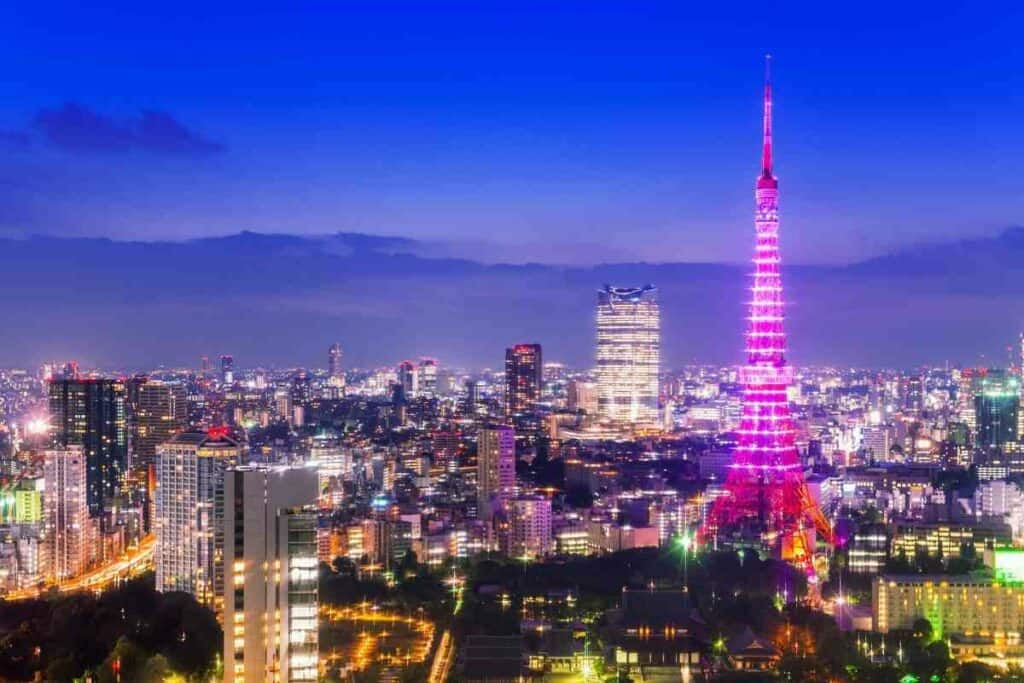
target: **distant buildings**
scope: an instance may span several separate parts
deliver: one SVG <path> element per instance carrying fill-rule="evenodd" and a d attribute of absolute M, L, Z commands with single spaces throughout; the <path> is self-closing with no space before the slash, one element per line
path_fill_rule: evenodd
<path fill-rule="evenodd" d="M 660 345 L 660 311 L 654 286 L 647 285 L 639 288 L 625 288 L 606 286 L 598 292 L 597 314 L 597 358 L 598 410 L 602 417 L 615 423 L 658 424 Z"/>
<path fill-rule="evenodd" d="M 329 347 L 328 354 L 328 378 L 334 378 L 343 377 L 342 363 L 343 351 L 340 344 L 334 343 Z"/>
<path fill-rule="evenodd" d="M 224 683 L 262 683 L 266 681 L 316 681 L 318 676 L 318 598 L 317 517 L 314 505 L 317 499 L 316 469 L 246 466 L 230 470 L 225 477 L 224 493 L 218 508 L 218 517 L 223 520 L 222 559 L 224 569 L 219 579 L 218 595 L 223 601 L 224 658 Z"/>
<path fill-rule="evenodd" d="M 542 349 L 540 344 L 518 344 L 506 349 L 505 362 L 506 415 L 514 415 L 534 408 L 540 399 L 543 382 L 543 372 Z"/>
<path fill-rule="evenodd" d="M 430 397 L 436 396 L 438 392 L 438 365 L 437 360 L 430 358 L 421 358 L 417 367 L 417 375 L 418 393 L 423 396 Z"/>
<path fill-rule="evenodd" d="M 503 507 L 504 503 L 515 494 L 515 431 L 508 425 L 493 425 L 479 429 L 477 445 L 477 492 L 478 514 L 482 519 L 490 519 L 496 509 Z"/>
<path fill-rule="evenodd" d="M 156 588 L 160 591 L 179 591 L 192 594 L 203 604 L 214 606 L 215 570 L 215 531 L 214 508 L 216 497 L 223 491 L 225 470 L 242 462 L 243 450 L 237 441 L 222 433 L 186 432 L 177 435 L 157 448 L 156 465 L 157 482 L 155 524 L 156 546 L 155 552 Z"/>
<path fill-rule="evenodd" d="M 569 380 L 567 387 L 567 408 L 572 411 L 581 411 L 591 415 L 597 415 L 598 411 L 598 391 L 596 383 L 577 379 Z"/>
<path fill-rule="evenodd" d="M 886 525 L 882 524 L 865 524 L 853 534 L 848 552 L 848 566 L 850 572 L 862 574 L 876 574 L 882 571 L 889 556 L 889 538 Z"/>
<path fill-rule="evenodd" d="M 974 398 L 976 429 L 976 444 L 981 448 L 1002 447 L 1018 441 L 1018 417 L 1020 401 L 1020 386 L 1019 379 L 1002 371 L 991 370 L 980 380 L 980 384 Z"/>
<path fill-rule="evenodd" d="M 1012 532 L 1010 526 L 1001 522 L 971 524 L 929 523 L 914 521 L 900 521 L 892 524 L 892 537 L 890 551 L 892 556 L 902 556 L 911 561 L 919 555 L 934 558 L 945 559 L 961 557 L 969 547 L 971 553 L 980 554 L 987 547 L 1006 545 L 1012 542 Z"/>
<path fill-rule="evenodd" d="M 221 367 L 221 380 L 223 384 L 229 386 L 234 383 L 234 359 L 232 355 L 222 355 L 220 359 Z"/>
<path fill-rule="evenodd" d="M 397 368 L 397 381 L 404 399 L 410 399 L 416 396 L 418 389 L 418 374 L 416 370 L 416 365 L 411 361 L 402 361 Z"/>
<path fill-rule="evenodd" d="M 82 446 L 86 467 L 87 499 L 90 515 L 101 518 L 104 512 L 108 511 L 113 500 L 123 493 L 128 469 L 128 438 L 126 420 L 125 386 L 121 381 L 112 379 L 71 378 L 51 380 L 48 390 L 53 442 L 59 448 L 75 445 Z"/>

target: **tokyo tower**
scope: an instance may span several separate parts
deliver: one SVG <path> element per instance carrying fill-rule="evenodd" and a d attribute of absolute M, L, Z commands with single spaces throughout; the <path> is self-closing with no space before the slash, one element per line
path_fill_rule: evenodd
<path fill-rule="evenodd" d="M 786 364 L 783 303 L 778 240 L 778 183 L 773 174 L 771 85 L 766 62 L 763 133 L 762 168 L 756 186 L 754 277 L 745 338 L 747 362 L 739 371 L 744 390 L 737 448 L 726 479 L 724 493 L 714 501 L 700 534 L 705 541 L 716 539 L 726 544 L 766 546 L 777 556 L 812 570 L 815 531 L 831 544 L 833 540 L 831 527 L 807 489 L 797 451 L 787 391 L 793 379 L 792 368 Z"/>

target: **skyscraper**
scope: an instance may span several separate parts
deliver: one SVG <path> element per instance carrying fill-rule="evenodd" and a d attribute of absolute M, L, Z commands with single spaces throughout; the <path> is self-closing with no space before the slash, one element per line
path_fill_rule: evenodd
<path fill-rule="evenodd" d="M 343 351 L 340 344 L 335 343 L 329 347 L 328 356 L 328 374 L 329 378 L 334 378 L 343 377 L 342 363 Z"/>
<path fill-rule="evenodd" d="M 503 508 L 505 502 L 514 495 L 515 485 L 515 433 L 511 426 L 504 425 L 491 425 L 480 429 L 478 433 L 477 450 L 477 496 L 479 517 L 490 520 L 496 510 Z"/>
<path fill-rule="evenodd" d="M 43 549 L 42 572 L 45 577 L 58 582 L 75 577 L 85 569 L 89 555 L 89 533 L 93 523 L 89 516 L 87 501 L 87 470 L 83 447 L 79 445 L 72 445 L 65 448 L 48 450 L 43 455 L 44 479 L 43 502 L 44 506 L 42 541 Z"/>
<path fill-rule="evenodd" d="M 155 551 L 156 587 L 158 591 L 179 591 L 192 594 L 203 604 L 214 607 L 215 567 L 215 531 L 214 508 L 216 499 L 223 491 L 225 471 L 243 461 L 243 449 L 221 429 L 208 432 L 189 432 L 179 433 L 157 447 L 156 462 L 157 483 L 155 523 L 156 547 Z"/>
<path fill-rule="evenodd" d="M 738 442 L 722 495 L 716 498 L 701 533 L 704 538 L 715 536 L 727 543 L 735 541 L 742 545 L 752 542 L 766 546 L 782 558 L 803 566 L 811 574 L 815 530 L 831 543 L 833 531 L 808 490 L 798 456 L 787 391 L 793 380 L 792 368 L 786 363 L 782 287 L 778 238 L 778 183 L 773 174 L 771 124 L 771 86 L 765 80 L 762 169 L 756 185 L 754 277 L 746 337 L 747 364 L 741 368 L 740 377 L 744 387 Z"/>
<path fill-rule="evenodd" d="M 505 364 L 506 406 L 506 414 L 510 416 L 534 408 L 541 395 L 543 366 L 541 344 L 518 344 L 506 349 Z"/>
<path fill-rule="evenodd" d="M 436 359 L 430 358 L 421 358 L 417 370 L 417 380 L 418 390 L 421 395 L 429 397 L 433 397 L 437 395 L 438 387 L 438 364 Z"/>
<path fill-rule="evenodd" d="M 598 292 L 597 315 L 597 357 L 598 409 L 601 417 L 616 423 L 656 424 L 658 420 L 660 345 L 660 311 L 656 296 L 656 288 L 650 285 L 637 288 L 626 288 L 606 286 Z"/>
<path fill-rule="evenodd" d="M 989 370 L 980 380 L 980 384 L 974 398 L 976 433 L 976 445 L 984 448 L 1001 447 L 1018 441 L 1018 420 L 1020 400 L 1020 383 L 1018 378 L 1000 370 Z"/>
<path fill-rule="evenodd" d="M 334 343 L 329 347 L 328 356 L 328 385 L 335 388 L 345 389 L 345 374 L 342 366 L 343 350 L 340 344 Z"/>
<path fill-rule="evenodd" d="M 146 472 L 155 461 L 157 445 L 167 441 L 174 435 L 184 430 L 188 419 L 186 390 L 183 384 L 150 379 L 144 376 L 130 379 L 128 385 L 129 420 L 131 428 L 132 466 L 136 471 Z"/>
<path fill-rule="evenodd" d="M 922 377 L 918 375 L 914 375 L 907 378 L 902 386 L 902 396 L 904 409 L 911 415 L 918 415 L 924 410 L 924 381 Z"/>
<path fill-rule="evenodd" d="M 123 493 L 126 482 L 128 459 L 128 440 L 126 424 L 125 387 L 121 380 L 81 378 L 77 379 L 57 379 L 50 382 L 48 390 L 54 445 L 59 448 L 75 445 L 82 445 L 86 462 L 87 498 L 90 515 L 95 517 L 102 516 L 111 500 Z"/>
<path fill-rule="evenodd" d="M 418 390 L 418 378 L 415 364 L 411 361 L 406 360 L 400 363 L 397 368 L 397 382 L 401 387 L 405 400 L 411 399 L 416 397 Z"/>
<path fill-rule="evenodd" d="M 223 599 L 224 651 L 224 683 L 246 683 L 316 681 L 318 673 L 318 563 L 316 526 L 317 474 L 314 468 L 293 468 L 245 466 L 229 470 L 225 478 L 224 493 L 218 504 L 218 515 L 223 531 L 219 544 L 224 570 L 218 584 L 218 596 Z"/>
<path fill-rule="evenodd" d="M 220 359 L 221 365 L 221 380 L 223 384 L 230 385 L 234 383 L 234 360 L 232 355 L 222 355 Z"/>

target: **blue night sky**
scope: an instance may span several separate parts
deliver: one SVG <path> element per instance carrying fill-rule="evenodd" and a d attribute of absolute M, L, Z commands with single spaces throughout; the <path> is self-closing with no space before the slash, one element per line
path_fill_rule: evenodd
<path fill-rule="evenodd" d="M 632 260 L 739 261 L 748 257 L 753 180 L 757 169 L 762 54 L 775 55 L 777 173 L 781 181 L 784 258 L 801 263 L 845 263 L 924 242 L 990 236 L 1021 222 L 1021 185 L 1024 174 L 1024 57 L 1020 48 L 1024 9 L 1019 3 L 686 3 L 185 3 L 16 3 L 0 13 L 0 237 L 34 234 L 173 240 L 253 231 L 312 235 L 343 231 L 412 237 L 443 253 L 489 261 L 571 263 Z"/>

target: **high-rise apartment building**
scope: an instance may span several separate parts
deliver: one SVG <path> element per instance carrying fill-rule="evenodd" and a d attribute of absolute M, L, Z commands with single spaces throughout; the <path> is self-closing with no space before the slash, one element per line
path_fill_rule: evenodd
<path fill-rule="evenodd" d="M 551 512 L 551 500 L 542 496 L 524 496 L 512 499 L 508 504 L 509 535 L 508 540 L 508 554 L 512 557 L 533 559 L 550 554 L 552 541 Z"/>
<path fill-rule="evenodd" d="M 222 492 L 227 469 L 244 461 L 242 447 L 220 429 L 209 432 L 181 432 L 157 447 L 156 464 L 157 484 L 154 529 L 156 537 L 155 561 L 157 590 L 186 592 L 192 594 L 203 604 L 221 609 L 215 602 L 216 573 L 221 568 L 215 561 L 215 500 Z"/>
<path fill-rule="evenodd" d="M 598 409 L 602 417 L 615 423 L 654 424 L 658 422 L 660 343 L 660 311 L 655 288 L 651 284 L 636 288 L 625 288 L 606 286 L 598 292 L 597 316 L 597 357 Z"/>
<path fill-rule="evenodd" d="M 223 600 L 224 683 L 246 683 L 316 681 L 318 674 L 318 565 L 316 525 L 317 475 L 314 468 L 294 468 L 245 466 L 229 470 L 225 477 L 224 492 L 218 506 L 218 517 L 223 531 L 218 547 L 222 552 L 223 572 L 218 591 Z"/>
<path fill-rule="evenodd" d="M 143 377 L 131 378 L 127 384 L 132 457 L 131 461 L 133 470 L 144 473 L 154 464 L 158 445 L 166 442 L 173 436 L 186 428 L 188 418 L 187 393 L 184 385 L 178 382 L 167 382 Z"/>
<path fill-rule="evenodd" d="M 506 414 L 510 416 L 533 408 L 540 399 L 543 382 L 542 371 L 543 373 L 542 349 L 540 344 L 518 344 L 506 349 L 505 364 L 506 406 Z"/>
<path fill-rule="evenodd" d="M 1001 447 L 1018 441 L 1018 417 L 1020 401 L 1020 384 L 1018 378 L 1002 371 L 990 370 L 981 379 L 974 397 L 976 432 L 976 444 L 981 447 Z"/>
<path fill-rule="evenodd" d="M 53 443 L 58 449 L 81 444 L 86 463 L 87 497 L 90 516 L 101 517 L 111 501 L 124 492 L 128 465 L 128 440 L 126 418 L 125 386 L 122 381 L 111 379 L 76 378 L 51 380 L 48 391 Z"/>
<path fill-rule="evenodd" d="M 44 453 L 44 482 L 43 501 L 44 505 L 42 543 L 43 547 L 42 575 L 54 581 L 59 582 L 75 577 L 85 569 L 90 553 L 90 533 L 93 523 L 89 515 L 87 500 L 87 462 L 82 445 L 72 445 L 64 448 L 49 450 Z"/>
<path fill-rule="evenodd" d="M 491 519 L 495 510 L 503 508 L 505 502 L 515 494 L 515 433 L 512 427 L 505 425 L 491 425 L 480 429 L 478 433 L 477 450 L 478 465 L 477 470 L 477 490 L 478 514 L 485 519 Z"/>

